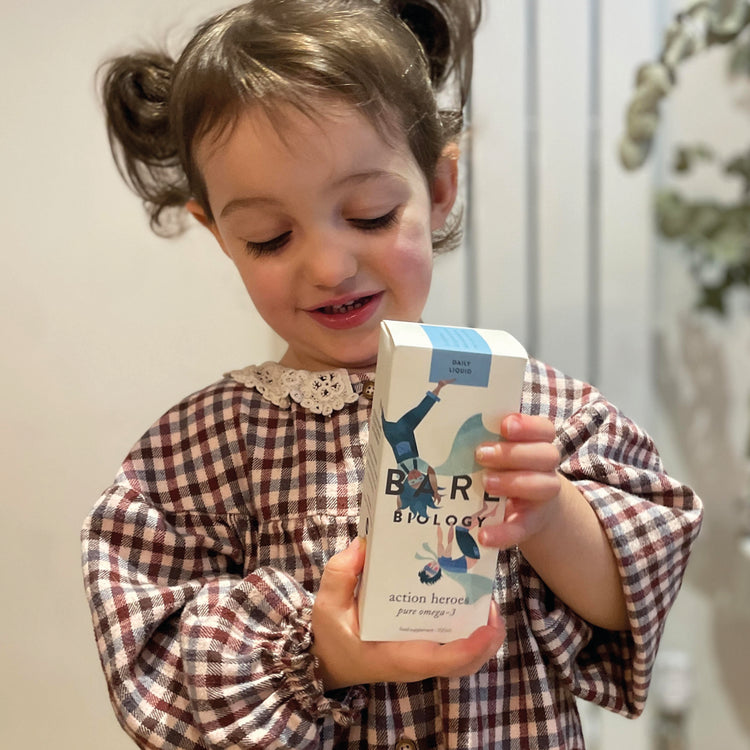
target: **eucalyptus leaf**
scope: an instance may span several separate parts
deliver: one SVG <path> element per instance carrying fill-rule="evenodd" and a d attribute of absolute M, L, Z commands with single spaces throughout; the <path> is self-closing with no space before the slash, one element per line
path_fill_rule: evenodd
<path fill-rule="evenodd" d="M 684 173 L 692 170 L 698 161 L 712 161 L 714 158 L 714 154 L 711 148 L 703 143 L 690 146 L 681 146 L 675 149 L 673 168 L 677 173 Z"/>
<path fill-rule="evenodd" d="M 657 113 L 637 112 L 632 112 L 628 114 L 627 125 L 628 133 L 630 137 L 637 141 L 651 140 L 658 126 L 659 119 Z"/>
<path fill-rule="evenodd" d="M 725 267 L 729 267 L 741 264 L 747 256 L 747 238 L 745 234 L 731 227 L 724 227 L 701 246 L 702 251 L 708 258 L 716 261 Z"/>
<path fill-rule="evenodd" d="M 710 32 L 717 40 L 725 43 L 735 38 L 748 22 L 748 3 L 743 0 L 718 0 L 708 5 L 708 23 Z"/>
<path fill-rule="evenodd" d="M 725 174 L 738 176 L 745 182 L 744 189 L 746 193 L 750 185 L 750 151 L 730 159 L 724 167 Z"/>
<path fill-rule="evenodd" d="M 639 67 L 636 73 L 635 83 L 637 88 L 641 88 L 645 87 L 657 91 L 661 97 L 665 96 L 671 91 L 673 84 L 672 75 L 668 67 L 661 62 L 650 62 L 644 64 Z"/>
<path fill-rule="evenodd" d="M 641 166 L 646 160 L 649 154 L 652 141 L 648 140 L 637 141 L 628 136 L 626 136 L 621 139 L 619 146 L 619 157 L 622 164 L 629 170 L 634 170 Z"/>
<path fill-rule="evenodd" d="M 691 218 L 691 232 L 693 236 L 703 238 L 711 238 L 722 233 L 724 213 L 720 207 L 714 203 L 703 203 L 693 206 L 690 212 Z"/>
<path fill-rule="evenodd" d="M 729 60 L 729 69 L 730 75 L 735 76 L 741 75 L 750 76 L 750 41 L 746 40 L 742 41 L 738 41 L 730 51 Z"/>
<path fill-rule="evenodd" d="M 683 237 L 689 230 L 691 219 L 691 210 L 686 201 L 676 191 L 661 191 L 656 197 L 655 203 L 657 226 L 661 234 L 666 237 L 672 239 Z"/>
<path fill-rule="evenodd" d="M 663 189 L 654 196 L 654 212 L 657 231 L 664 238 L 681 243 L 685 251 L 691 272 L 700 292 L 697 307 L 722 315 L 726 315 L 728 295 L 741 290 L 750 294 L 750 149 L 716 165 L 728 179 L 742 179 L 742 195 L 735 202 L 721 203 L 712 198 L 687 198 L 674 188 Z M 677 68 L 680 63 L 714 45 L 725 45 L 728 52 L 729 75 L 750 74 L 750 0 L 700 0 L 677 14 L 665 33 L 660 57 L 657 61 L 644 63 L 636 71 L 634 92 L 625 114 L 625 134 L 620 143 L 619 154 L 621 163 L 628 170 L 637 169 L 646 161 L 658 129 L 660 103 L 677 84 Z M 676 175 L 685 175 L 701 163 L 718 162 L 717 153 L 711 144 L 680 145 L 675 151 L 672 169 Z"/>

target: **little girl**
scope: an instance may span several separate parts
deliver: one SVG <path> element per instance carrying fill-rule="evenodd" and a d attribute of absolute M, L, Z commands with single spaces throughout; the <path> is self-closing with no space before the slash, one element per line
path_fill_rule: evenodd
<path fill-rule="evenodd" d="M 99 652 L 117 717 L 137 745 L 150 748 L 583 748 L 576 698 L 583 698 L 624 714 L 637 716 L 643 708 L 657 645 L 701 521 L 701 504 L 691 491 L 665 475 L 650 439 L 592 388 L 532 359 L 527 370 L 521 410 L 503 420 L 503 442 L 476 447 L 489 494 L 509 496 L 504 524 L 479 531 L 479 542 L 500 548 L 493 608 L 487 625 L 455 643 L 370 643 L 358 638 L 355 589 L 365 552 L 356 527 L 381 319 L 420 320 L 430 286 L 433 253 L 456 245 L 457 141 L 470 80 L 472 39 L 480 16 L 479 0 L 253 0 L 204 23 L 176 61 L 159 52 L 143 52 L 110 61 L 103 84 L 112 149 L 124 176 L 144 201 L 155 229 L 166 232 L 185 210 L 203 224 L 234 263 L 256 308 L 288 345 L 281 360 L 238 369 L 174 406 L 137 443 L 83 525 L 84 574 Z"/>

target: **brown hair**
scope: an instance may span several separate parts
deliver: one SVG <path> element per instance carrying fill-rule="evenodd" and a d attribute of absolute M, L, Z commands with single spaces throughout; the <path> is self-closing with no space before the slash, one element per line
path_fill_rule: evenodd
<path fill-rule="evenodd" d="M 252 0 L 208 20 L 198 30 L 175 62 L 167 53 L 146 51 L 114 58 L 105 65 L 102 86 L 110 144 L 117 166 L 126 181 L 143 200 L 156 233 L 167 235 L 179 232 L 172 209 L 180 209 L 194 197 L 211 220 L 206 187 L 194 160 L 194 146 L 208 132 L 229 127 L 247 106 L 260 106 L 273 117 L 280 104 L 290 104 L 314 116 L 310 103 L 323 96 L 336 98 L 359 108 L 384 135 L 396 124 L 403 130 L 416 161 L 429 181 L 444 147 L 460 135 L 463 111 L 470 87 L 473 37 L 481 14 L 480 0 Z M 436 250 L 455 245 L 458 235 L 457 222 L 433 242 Z M 455 101 L 443 110 L 438 106 L 438 94 L 453 91 Z"/>

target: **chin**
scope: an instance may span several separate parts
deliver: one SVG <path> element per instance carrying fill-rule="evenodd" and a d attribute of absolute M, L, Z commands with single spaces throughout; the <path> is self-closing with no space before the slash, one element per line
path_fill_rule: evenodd
<path fill-rule="evenodd" d="M 380 325 L 372 330 L 365 333 L 361 332 L 356 340 L 342 341 L 338 347 L 334 346 L 330 351 L 331 359 L 341 362 L 341 366 L 349 370 L 374 370 L 377 360 L 380 335 Z"/>
<path fill-rule="evenodd" d="M 376 368 L 376 358 L 374 358 L 370 361 L 346 366 L 346 369 L 351 372 L 374 372 Z"/>
<path fill-rule="evenodd" d="M 377 351 L 360 356 L 350 356 L 352 357 L 340 356 L 336 358 L 341 362 L 340 366 L 350 371 L 370 371 L 375 369 L 377 358 Z"/>

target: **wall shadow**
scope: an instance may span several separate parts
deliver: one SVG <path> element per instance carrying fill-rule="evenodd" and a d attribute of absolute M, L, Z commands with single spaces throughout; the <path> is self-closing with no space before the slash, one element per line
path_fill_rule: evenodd
<path fill-rule="evenodd" d="M 690 474 L 686 479 L 701 497 L 705 506 L 704 523 L 685 577 L 710 602 L 712 615 L 712 643 L 704 644 L 715 652 L 719 673 L 738 723 L 750 737 L 750 692 L 746 689 L 750 668 L 750 556 L 742 548 L 742 536 L 749 533 L 747 504 L 748 488 L 748 461 L 744 456 L 745 446 L 732 439 L 732 423 L 739 409 L 750 415 L 747 398 L 741 403 L 732 403 L 734 378 L 727 352 L 738 343 L 727 340 L 700 312 L 684 312 L 669 332 L 658 339 L 655 358 L 658 395 L 668 421 L 671 425 L 676 446 Z M 750 380 L 745 372 L 743 382 Z"/>

